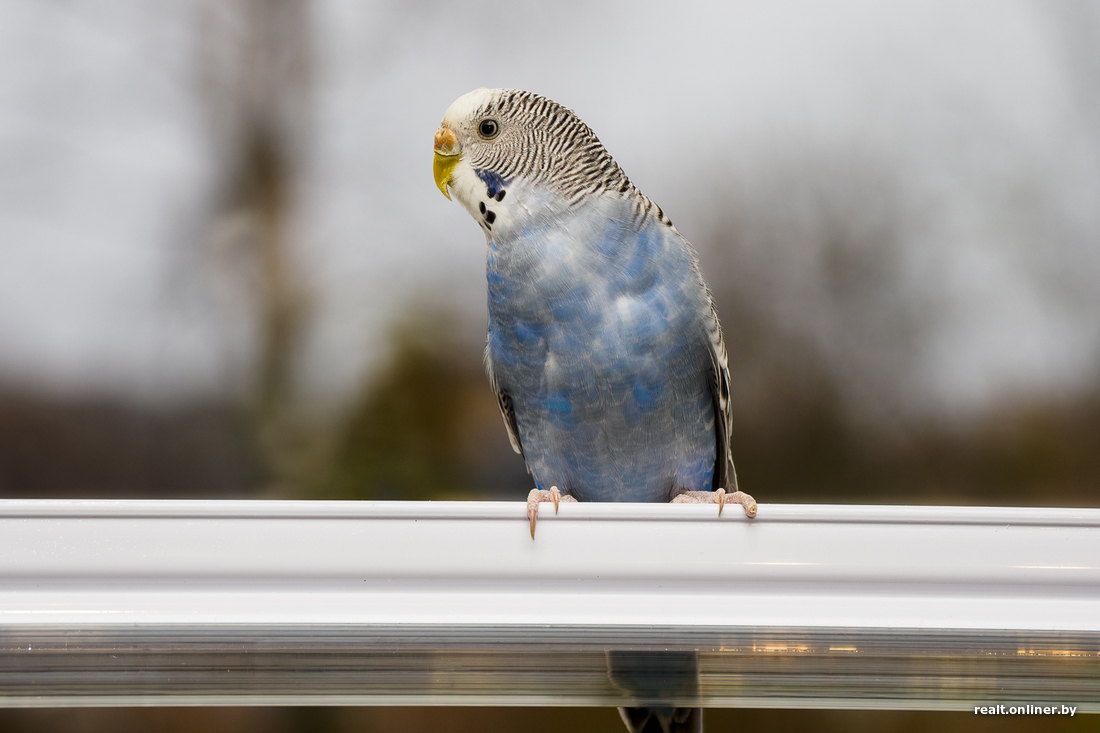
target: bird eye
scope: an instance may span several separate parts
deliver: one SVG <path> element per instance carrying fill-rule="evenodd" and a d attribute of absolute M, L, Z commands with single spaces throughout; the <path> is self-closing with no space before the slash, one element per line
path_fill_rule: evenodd
<path fill-rule="evenodd" d="M 485 119 L 479 124 L 478 131 L 481 136 L 486 139 L 490 139 L 496 136 L 499 130 L 499 125 L 494 119 Z"/>

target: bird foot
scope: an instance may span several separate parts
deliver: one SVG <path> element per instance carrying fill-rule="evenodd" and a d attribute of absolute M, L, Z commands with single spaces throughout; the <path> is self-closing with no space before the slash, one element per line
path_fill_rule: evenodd
<path fill-rule="evenodd" d="M 715 491 L 685 491 L 673 498 L 670 503 L 694 503 L 701 504 L 718 503 L 720 517 L 726 503 L 732 502 L 741 504 L 747 516 L 751 518 L 757 514 L 757 504 L 753 497 L 741 491 L 736 491 L 729 493 L 720 488 Z"/>
<path fill-rule="evenodd" d="M 528 496 L 527 503 L 527 514 L 530 521 L 530 528 L 532 540 L 534 539 L 536 523 L 538 515 L 538 507 L 540 503 L 553 502 L 556 515 L 560 502 L 577 502 L 575 498 L 567 494 L 563 495 L 556 486 L 552 486 L 550 490 L 532 489 Z"/>

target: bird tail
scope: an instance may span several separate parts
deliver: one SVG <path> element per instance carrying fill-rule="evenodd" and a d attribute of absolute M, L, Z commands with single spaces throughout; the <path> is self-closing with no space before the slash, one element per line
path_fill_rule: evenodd
<path fill-rule="evenodd" d="M 611 683 L 628 694 L 635 706 L 619 708 L 620 714 L 630 733 L 702 733 L 702 708 L 680 706 L 694 702 L 699 698 L 699 677 L 698 656 L 695 651 L 612 650 L 607 652 L 609 678 Z"/>
<path fill-rule="evenodd" d="M 703 713 L 702 708 L 671 707 L 619 707 L 619 712 L 630 733 L 702 733 L 703 729 L 702 723 Z"/>

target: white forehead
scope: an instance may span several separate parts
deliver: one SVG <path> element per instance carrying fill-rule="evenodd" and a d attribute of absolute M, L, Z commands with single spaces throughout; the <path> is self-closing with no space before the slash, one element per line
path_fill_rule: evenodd
<path fill-rule="evenodd" d="M 476 111 L 496 99 L 503 90 L 495 89 L 479 88 L 460 97 L 448 108 L 442 120 L 442 124 L 451 127 L 457 127 L 462 123 L 468 121 Z"/>

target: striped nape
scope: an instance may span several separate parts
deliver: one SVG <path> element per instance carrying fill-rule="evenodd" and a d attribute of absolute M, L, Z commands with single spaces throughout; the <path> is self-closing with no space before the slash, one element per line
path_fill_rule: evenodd
<path fill-rule="evenodd" d="M 496 118 L 504 128 L 498 140 L 478 146 L 470 162 L 476 169 L 491 171 L 505 181 L 518 177 L 529 183 L 552 186 L 572 206 L 578 205 L 588 196 L 606 193 L 616 193 L 633 199 L 635 217 L 640 220 L 653 215 L 663 224 L 671 227 L 672 223 L 659 207 L 634 186 L 594 133 L 575 113 L 554 101 L 530 92 L 515 90 L 498 90 L 472 114 L 474 123 L 485 118 Z"/>

